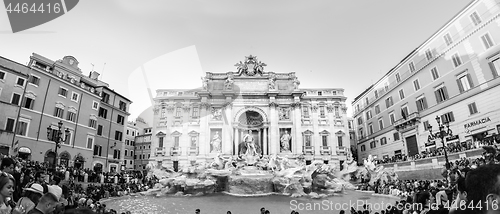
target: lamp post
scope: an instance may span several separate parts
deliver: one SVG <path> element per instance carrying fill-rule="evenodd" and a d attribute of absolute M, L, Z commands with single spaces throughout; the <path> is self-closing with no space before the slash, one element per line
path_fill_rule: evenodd
<path fill-rule="evenodd" d="M 447 151 L 445 147 L 444 138 L 448 136 L 452 136 L 452 131 L 449 127 L 449 123 L 447 122 L 445 122 L 441 123 L 440 118 L 439 116 L 436 116 L 436 120 L 438 124 L 439 132 L 433 133 L 432 131 L 432 127 L 429 123 L 428 128 L 428 132 L 429 130 L 430 134 L 428 138 L 428 142 L 435 139 L 441 139 L 441 142 L 443 147 L 445 158 L 446 164 L 446 168 L 447 170 L 450 169 L 450 164 L 448 158 Z M 445 129 L 446 127 L 446 131 Z"/>
<path fill-rule="evenodd" d="M 61 146 L 60 147 L 61 142 L 65 141 L 69 135 L 70 131 L 67 127 L 64 131 L 65 132 L 65 136 L 63 139 L 62 135 L 63 131 L 62 133 L 63 126 L 62 128 L 63 122 L 59 120 L 57 129 L 53 129 L 50 125 L 47 127 L 47 139 L 51 141 L 55 142 L 56 146 L 55 147 L 55 156 L 53 162 L 53 169 L 55 172 L 57 160 L 58 153 L 57 155 L 58 150 Z"/>

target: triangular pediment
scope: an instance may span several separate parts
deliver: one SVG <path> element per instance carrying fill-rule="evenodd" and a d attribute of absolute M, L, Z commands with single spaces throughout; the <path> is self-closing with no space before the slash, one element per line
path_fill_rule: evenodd
<path fill-rule="evenodd" d="M 156 136 L 161 137 L 165 136 L 166 134 L 164 132 L 160 131 L 156 134 Z"/>
<path fill-rule="evenodd" d="M 199 133 L 193 130 L 187 134 L 191 136 L 195 136 L 199 135 Z"/>
<path fill-rule="evenodd" d="M 177 131 L 175 131 L 171 133 L 171 136 L 180 136 L 183 134 Z"/>
<path fill-rule="evenodd" d="M 307 130 L 302 133 L 305 135 L 311 135 L 314 133 L 310 130 Z"/>

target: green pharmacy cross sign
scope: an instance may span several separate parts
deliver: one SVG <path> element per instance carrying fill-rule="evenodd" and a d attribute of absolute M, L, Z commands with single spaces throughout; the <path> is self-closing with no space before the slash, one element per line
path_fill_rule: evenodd
<path fill-rule="evenodd" d="M 78 4 L 79 0 L 4 0 L 4 3 L 6 10 L 11 26 L 13 33 L 23 31 L 51 21 L 63 15 L 71 10 Z"/>

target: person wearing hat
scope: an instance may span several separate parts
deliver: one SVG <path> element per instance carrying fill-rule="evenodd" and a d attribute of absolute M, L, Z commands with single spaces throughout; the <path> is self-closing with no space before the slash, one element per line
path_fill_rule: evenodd
<path fill-rule="evenodd" d="M 23 214 L 28 212 L 32 210 L 38 203 L 43 194 L 43 188 L 40 184 L 34 183 L 29 187 L 24 189 L 23 197 L 21 197 L 17 203 L 17 204 L 13 211 L 14 214 Z"/>
<path fill-rule="evenodd" d="M 62 193 L 62 189 L 58 186 L 54 185 L 50 185 L 49 187 L 48 185 L 48 192 L 42 196 L 39 202 L 36 206 L 35 208 L 28 212 L 28 214 L 45 214 L 52 213 L 55 209 L 59 203 Z"/>

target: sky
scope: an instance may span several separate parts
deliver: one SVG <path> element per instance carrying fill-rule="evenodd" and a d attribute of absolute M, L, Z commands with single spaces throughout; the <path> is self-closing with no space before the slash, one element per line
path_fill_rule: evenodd
<path fill-rule="evenodd" d="M 251 54 L 268 65 L 264 70 L 283 73 L 295 72 L 301 83 L 300 88 L 344 88 L 350 115 L 352 111 L 351 102 L 357 96 L 374 83 L 472 1 L 470 0 L 257 0 L 248 1 L 238 0 L 185 0 L 181 1 L 161 0 L 81 0 L 74 8 L 64 15 L 46 23 L 24 31 L 12 33 L 6 9 L 0 7 L 0 56 L 26 65 L 33 52 L 54 60 L 60 59 L 68 55 L 73 56 L 80 62 L 79 66 L 85 76 L 93 69 L 101 74 L 101 80 L 108 83 L 112 89 L 132 100 L 130 122 L 149 106 L 146 91 L 147 86 L 141 73 L 145 73 L 151 90 L 162 89 L 191 89 L 201 87 L 200 77 L 207 71 L 219 73 L 236 70 L 235 64 Z"/>

